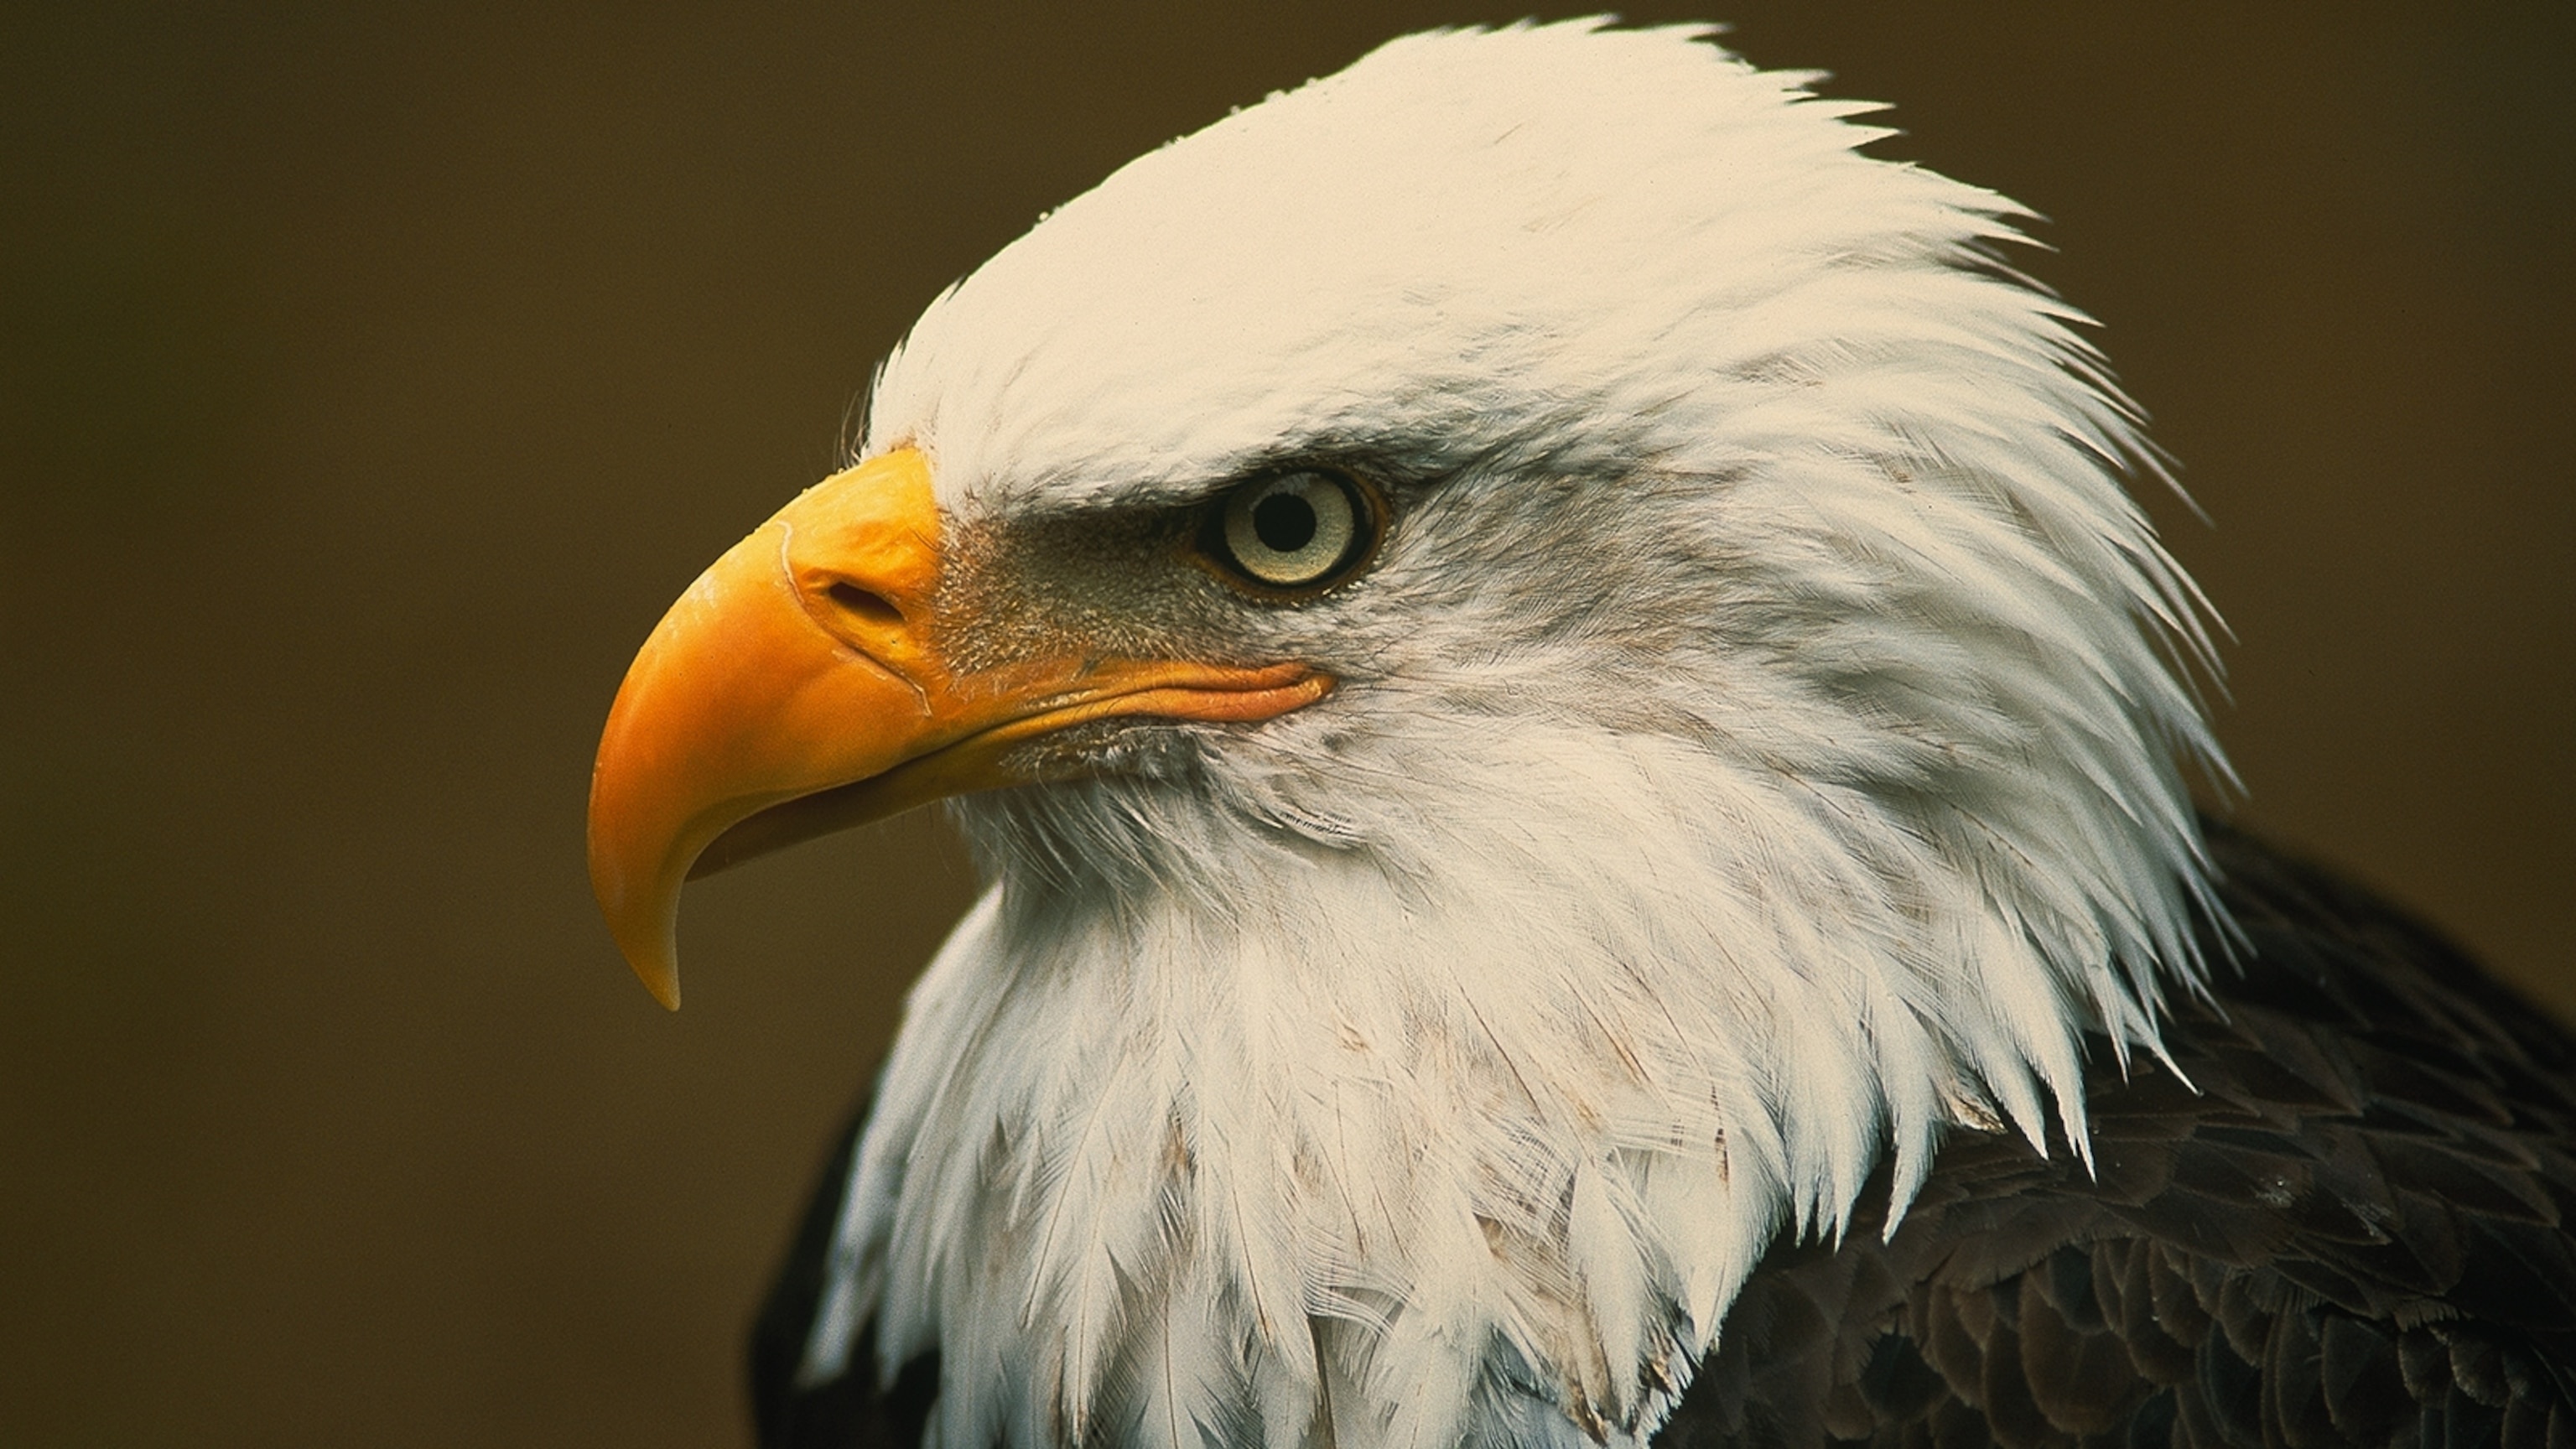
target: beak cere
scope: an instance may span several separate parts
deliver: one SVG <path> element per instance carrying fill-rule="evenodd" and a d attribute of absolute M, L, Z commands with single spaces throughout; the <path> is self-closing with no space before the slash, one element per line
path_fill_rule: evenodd
<path fill-rule="evenodd" d="M 948 795 L 1029 781 L 1009 767 L 1013 746 L 1065 726 L 1119 716 L 1246 722 L 1268 719 L 1322 697 L 1331 679 L 1300 663 L 1252 667 L 1059 655 L 959 676 L 931 644 L 940 578 L 942 522 L 923 453 L 893 450 L 814 486 L 718 559 L 671 608 L 637 655 L 611 709 L 595 762 L 588 817 L 589 875 L 614 939 L 643 983 L 666 1007 L 677 1008 L 676 914 L 684 881 L 804 839 L 888 816 Z"/>

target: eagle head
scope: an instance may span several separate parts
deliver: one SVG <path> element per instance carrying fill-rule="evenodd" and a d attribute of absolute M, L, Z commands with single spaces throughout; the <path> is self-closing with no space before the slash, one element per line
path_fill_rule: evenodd
<path fill-rule="evenodd" d="M 1758 71 L 1691 31 L 1577 23 L 1415 35 L 1130 163 L 936 299 L 876 378 L 859 456 L 723 556 L 653 634 L 613 709 L 592 791 L 592 873 L 620 944 L 667 1003 L 680 881 L 787 841 L 947 796 L 990 886 L 916 989 L 867 1134 L 808 1373 L 839 1372 L 864 1321 L 887 1365 L 942 1350 L 938 1436 L 947 1444 L 1300 1439 L 1321 1416 L 1376 1443 L 1536 1442 L 1650 1433 L 1775 1233 L 1837 1233 L 1882 1157 L 1900 1215 L 1944 1130 L 2009 1130 L 2084 1152 L 2081 1038 L 2155 1051 L 2162 992 L 2195 984 L 2207 864 L 2176 757 L 2223 769 L 2181 665 L 2207 652 L 2203 605 L 2122 485 L 2162 472 L 2074 312 L 1998 259 L 2026 214 L 1995 194 L 1866 154 L 1865 106 L 1811 96 L 1812 75 Z"/>

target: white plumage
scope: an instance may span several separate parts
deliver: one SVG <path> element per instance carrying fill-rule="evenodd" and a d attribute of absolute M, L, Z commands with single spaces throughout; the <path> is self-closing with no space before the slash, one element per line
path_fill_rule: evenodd
<path fill-rule="evenodd" d="M 1184 501 L 1276 464 L 1327 458 L 1383 481 L 1400 507 L 1374 567 L 1311 602 L 1219 612 L 1089 561 L 1012 577 L 1111 649 L 1312 661 L 1340 682 L 1329 699 L 1256 726 L 1130 726 L 1088 742 L 1106 774 L 964 799 L 957 813 L 994 883 L 917 987 L 860 1155 L 805 1373 L 837 1374 L 871 1316 L 882 1369 L 940 1350 L 939 1445 L 1303 1443 L 1322 1421 L 1343 1446 L 1640 1442 L 1661 1421 L 1775 1233 L 1839 1234 L 1883 1153 L 1901 1211 L 1947 1126 L 2086 1142 L 2081 1034 L 2155 1053 L 2162 996 L 2198 985 L 2189 916 L 2207 885 L 2176 753 L 2225 773 L 2176 658 L 2207 658 L 2202 605 L 2121 485 L 2162 476 L 2072 311 L 1998 262 L 2021 213 L 1996 195 L 1864 154 L 1863 106 L 1808 97 L 1809 75 L 1757 72 L 1693 32 L 1578 24 L 1414 36 L 1140 159 L 1055 213 L 932 306 L 877 381 L 864 451 L 921 450 L 973 576 L 1031 556 L 1013 541 Z"/>

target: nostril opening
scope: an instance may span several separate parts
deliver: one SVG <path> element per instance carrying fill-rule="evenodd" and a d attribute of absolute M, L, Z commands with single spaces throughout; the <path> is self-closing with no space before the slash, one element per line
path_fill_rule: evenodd
<path fill-rule="evenodd" d="M 844 580 L 836 580 L 826 589 L 827 596 L 838 608 L 866 623 L 884 625 L 901 624 L 902 618 L 900 610 L 884 596 Z"/>

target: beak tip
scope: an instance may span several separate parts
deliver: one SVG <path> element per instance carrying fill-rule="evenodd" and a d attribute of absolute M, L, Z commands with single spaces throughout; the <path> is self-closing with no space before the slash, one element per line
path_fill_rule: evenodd
<path fill-rule="evenodd" d="M 675 955 L 667 951 L 648 953 L 639 951 L 629 955 L 629 963 L 641 983 L 660 1005 L 671 1011 L 677 1011 L 681 1004 L 681 993 Z"/>
<path fill-rule="evenodd" d="M 631 873 L 616 869 L 616 853 L 603 849 L 595 811 L 591 856 L 593 891 L 613 941 L 640 982 L 666 1009 L 678 1010 L 680 999 L 676 938 L 681 870 L 664 869 L 661 879 L 640 890 L 631 886 Z"/>

